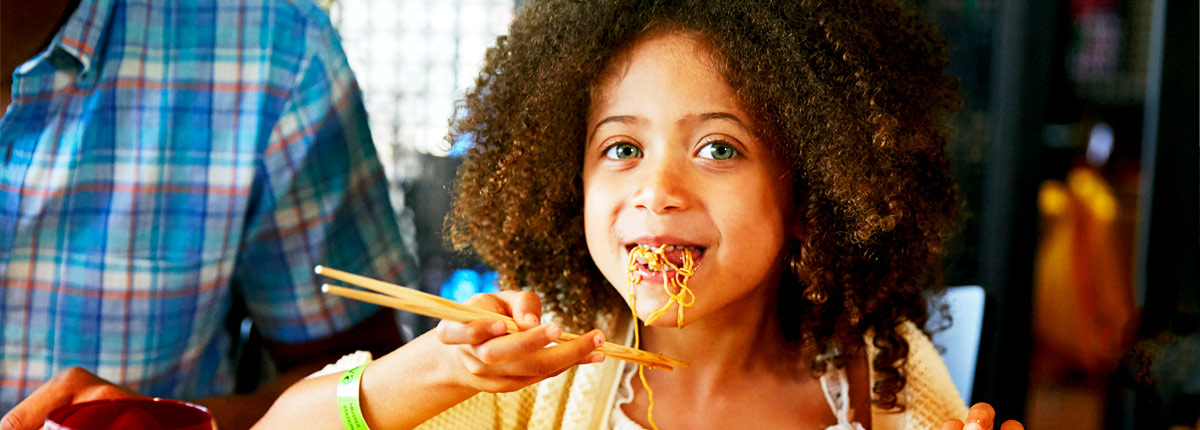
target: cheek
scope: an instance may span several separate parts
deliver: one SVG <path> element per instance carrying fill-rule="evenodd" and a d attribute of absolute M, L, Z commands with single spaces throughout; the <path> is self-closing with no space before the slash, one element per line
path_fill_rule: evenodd
<path fill-rule="evenodd" d="M 596 185 L 596 181 L 592 179 L 592 175 L 588 166 L 585 165 L 583 173 L 583 219 L 585 231 L 585 239 L 590 249 L 595 237 L 593 237 L 593 231 L 599 220 L 599 215 L 598 210 L 601 205 L 599 192 Z"/>
<path fill-rule="evenodd" d="M 590 257 L 595 265 L 614 288 L 624 297 L 627 283 L 626 272 L 627 260 L 614 235 L 621 206 L 621 197 L 612 191 L 614 186 L 612 181 L 602 181 L 598 183 L 585 182 L 583 218 L 586 242 Z"/>
<path fill-rule="evenodd" d="M 605 192 L 600 188 L 593 189 L 589 187 L 590 183 L 585 182 L 583 216 L 585 239 L 589 251 L 595 263 L 603 270 L 606 268 L 602 259 L 612 252 L 609 248 L 613 239 L 611 230 L 612 220 L 612 203 Z"/>
<path fill-rule="evenodd" d="M 779 187 L 763 186 L 763 182 L 748 183 L 741 193 L 742 199 L 727 207 L 723 216 L 731 228 L 728 232 L 735 236 L 730 239 L 739 244 L 738 252 L 749 252 L 760 257 L 771 257 L 781 251 L 793 229 L 792 223 L 787 220 L 791 205 L 790 190 Z M 761 188 L 761 193 L 745 193 L 744 190 L 755 185 Z"/>
<path fill-rule="evenodd" d="M 585 181 L 583 188 L 583 213 L 585 229 L 590 236 L 593 226 L 600 224 L 602 218 L 603 208 L 606 204 L 602 187 L 596 185 L 595 181 Z M 588 237 L 589 241 L 592 237 Z"/>
<path fill-rule="evenodd" d="M 607 235 L 606 230 L 600 222 L 599 217 L 594 214 L 585 206 L 584 217 L 584 229 L 586 245 L 590 254 L 594 260 L 599 256 L 603 255 L 603 251 L 600 249 L 605 242 Z M 595 261 L 599 265 L 601 261 Z"/>

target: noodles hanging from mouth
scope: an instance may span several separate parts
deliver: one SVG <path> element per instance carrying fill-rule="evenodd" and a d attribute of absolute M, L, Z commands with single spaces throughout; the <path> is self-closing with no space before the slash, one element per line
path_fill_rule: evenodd
<path fill-rule="evenodd" d="M 638 318 L 636 303 L 636 286 L 642 282 L 642 275 L 637 273 L 640 266 L 639 259 L 644 260 L 647 268 L 654 272 L 661 272 L 663 277 L 663 287 L 668 297 L 667 302 L 648 316 L 644 323 L 649 325 L 668 312 L 672 304 L 678 304 L 676 319 L 677 327 L 683 327 L 683 308 L 693 306 L 696 296 L 687 286 L 687 282 L 694 274 L 695 265 L 691 249 L 685 248 L 681 251 L 681 265 L 674 264 L 667 257 L 666 245 L 655 247 L 639 245 L 631 250 L 627 270 L 629 305 L 632 312 L 635 325 Z M 643 366 L 638 364 L 638 376 L 647 393 L 649 404 L 647 412 L 647 418 L 653 430 L 658 430 L 652 414 L 654 404 L 653 393 L 646 380 Z M 640 330 L 635 329 L 634 349 L 640 347 Z"/>
<path fill-rule="evenodd" d="M 678 304 L 677 313 L 677 327 L 683 327 L 683 308 L 692 306 L 695 299 L 694 293 L 687 286 L 687 282 L 694 274 L 694 262 L 691 250 L 686 248 L 682 250 L 682 264 L 678 266 L 671 262 L 666 255 L 666 244 L 658 247 L 636 246 L 631 250 L 627 271 L 629 286 L 630 305 L 636 319 L 636 292 L 634 287 L 642 282 L 641 275 L 636 271 L 639 265 L 638 258 L 644 260 L 647 268 L 655 272 L 661 272 L 663 277 L 663 288 L 668 297 L 668 301 L 660 308 L 651 313 L 646 320 L 644 324 L 649 325 L 667 312 L 673 303 Z M 668 275 L 674 270 L 674 276 Z"/>

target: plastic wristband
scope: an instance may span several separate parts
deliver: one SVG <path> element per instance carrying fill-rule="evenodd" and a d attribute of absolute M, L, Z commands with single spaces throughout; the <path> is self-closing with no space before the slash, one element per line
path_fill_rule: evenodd
<path fill-rule="evenodd" d="M 370 430 L 360 409 L 360 391 L 361 377 L 367 363 L 344 371 L 339 381 L 336 390 L 338 408 L 344 430 Z"/>

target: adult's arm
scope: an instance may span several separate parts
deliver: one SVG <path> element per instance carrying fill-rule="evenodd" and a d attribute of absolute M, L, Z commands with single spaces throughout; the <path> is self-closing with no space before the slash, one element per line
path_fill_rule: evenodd
<path fill-rule="evenodd" d="M 216 419 L 221 429 L 246 429 L 259 419 L 281 393 L 289 386 L 338 358 L 346 351 L 369 350 L 374 354 L 383 355 L 399 346 L 403 342 L 391 311 L 380 311 L 340 335 L 316 341 L 299 344 L 282 344 L 269 341 L 266 346 L 281 371 L 279 376 L 252 393 L 207 398 L 192 401 L 207 407 Z M 93 400 L 140 397 L 139 393 L 101 378 L 82 368 L 74 367 L 57 374 L 5 415 L 0 422 L 0 430 L 36 430 L 41 428 L 47 414 L 57 407 Z"/>
<path fill-rule="evenodd" d="M 372 142 L 362 97 L 336 35 L 324 14 L 312 12 L 312 5 L 301 5 L 310 9 L 296 43 L 303 43 L 289 91 L 267 140 L 263 144 L 234 277 L 234 283 L 281 374 L 251 395 L 204 399 L 199 401 L 212 409 L 223 430 L 247 428 L 261 416 L 284 389 L 328 363 L 356 350 L 370 350 L 379 357 L 400 346 L 401 339 L 393 313 L 368 304 L 320 293 L 323 280 L 313 273 L 314 266 L 323 265 L 383 280 L 411 285 L 417 279 L 415 259 L 399 228 L 389 196 L 388 183 Z"/>
<path fill-rule="evenodd" d="M 482 320 L 464 324 L 443 321 L 437 329 L 371 363 L 362 376 L 360 403 L 367 422 L 374 428 L 404 429 L 413 427 L 477 393 L 514 391 L 558 374 L 572 366 L 602 361 L 604 357 L 594 350 L 604 342 L 603 334 L 596 329 L 572 341 L 550 346 L 562 332 L 555 324 L 539 324 L 541 301 L 531 292 L 505 292 L 493 295 L 477 295 L 467 303 L 514 317 L 523 331 L 506 335 L 504 325 L 498 321 Z M 198 402 L 210 408 L 222 429 L 246 429 L 270 404 L 270 409 L 253 428 L 263 429 L 338 428 L 342 425 L 336 407 L 337 374 L 306 380 L 300 380 L 318 366 L 334 360 L 319 358 L 329 351 L 344 349 L 356 339 L 380 335 L 395 327 L 384 311 L 336 338 L 284 348 L 314 348 L 310 351 L 287 350 L 283 356 L 313 358 L 298 363 L 282 376 L 253 394 L 202 399 Z M 7 415 L 0 425 L 4 430 L 34 430 L 40 427 L 46 413 L 57 406 L 88 400 L 137 396 L 132 392 L 75 367 L 57 376 Z M 279 395 L 288 382 L 298 380 L 295 384 Z M 377 346 L 386 347 L 386 339 L 380 339 Z"/>
<path fill-rule="evenodd" d="M 269 85 L 241 85 L 237 99 L 244 101 L 238 114 L 260 115 L 263 123 L 274 125 L 257 144 L 253 189 L 245 207 L 229 207 L 244 212 L 245 219 L 232 227 L 242 229 L 232 283 L 238 289 L 279 368 L 284 370 L 280 378 L 251 395 L 198 400 L 212 407 L 223 429 L 245 428 L 254 421 L 281 390 L 316 367 L 358 349 L 390 351 L 400 344 L 392 314 L 376 314 L 376 307 L 321 294 L 313 267 L 320 264 L 407 285 L 415 280 L 416 268 L 411 251 L 400 234 L 388 196 L 387 182 L 371 141 L 361 95 L 328 18 L 309 2 L 293 2 L 296 14 L 273 13 L 290 19 L 266 29 L 278 33 L 262 39 L 273 44 L 268 55 L 242 57 L 243 67 L 218 67 L 220 73 L 256 71 L 280 78 Z M 93 399 L 138 395 L 79 368 L 62 372 L 4 417 L 0 428 L 38 428 L 48 411 L 59 405 Z M 239 180 L 220 176 L 226 171 L 213 168 L 215 180 Z M 245 140 L 259 135 L 240 131 L 235 137 Z M 235 81 L 233 76 L 216 76 L 214 81 Z M 261 63 L 269 58 L 278 62 L 273 68 Z M 241 169 L 236 171 L 244 177 L 250 169 Z M 274 95 L 284 94 L 277 104 Z M 252 111 L 253 103 L 264 103 Z"/>

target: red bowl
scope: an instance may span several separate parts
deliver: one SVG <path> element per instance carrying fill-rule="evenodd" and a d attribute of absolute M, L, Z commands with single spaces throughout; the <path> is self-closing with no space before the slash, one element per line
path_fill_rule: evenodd
<path fill-rule="evenodd" d="M 100 400 L 77 403 L 57 408 L 48 415 L 44 425 L 47 430 L 216 430 L 216 424 L 208 410 L 202 406 L 182 401 L 157 398 L 126 398 Z"/>

